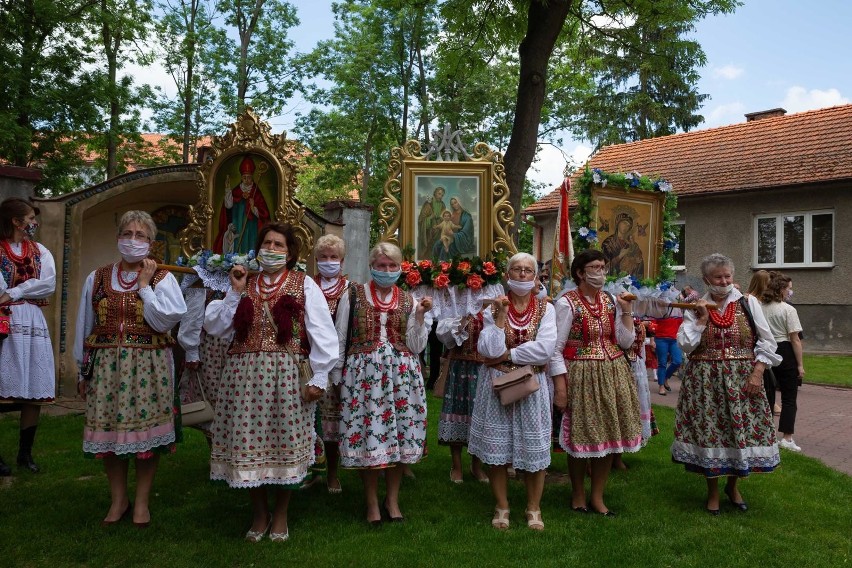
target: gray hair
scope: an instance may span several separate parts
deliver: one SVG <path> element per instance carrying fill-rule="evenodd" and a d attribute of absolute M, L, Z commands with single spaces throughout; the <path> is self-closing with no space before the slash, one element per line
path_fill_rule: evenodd
<path fill-rule="evenodd" d="M 375 261 L 381 256 L 386 256 L 398 264 L 402 264 L 402 254 L 399 247 L 389 242 L 379 242 L 372 249 L 369 256 L 369 265 L 372 266 Z"/>
<path fill-rule="evenodd" d="M 733 261 L 728 257 L 719 253 L 713 253 L 713 254 L 706 256 L 702 261 L 700 266 L 701 272 L 704 277 L 708 276 L 709 272 L 720 267 L 729 267 L 733 275 L 735 269 Z"/>
<path fill-rule="evenodd" d="M 535 271 L 534 275 L 537 276 L 538 274 L 538 263 L 534 256 L 528 253 L 524 252 L 519 252 L 514 255 L 508 260 L 507 265 L 507 272 L 516 264 L 520 262 L 526 261 L 530 263 Z"/>
<path fill-rule="evenodd" d="M 316 242 L 314 249 L 314 254 L 317 255 L 324 250 L 329 250 L 337 253 L 342 259 L 345 255 L 345 242 L 338 236 L 331 234 L 326 234 L 319 237 Z"/>
<path fill-rule="evenodd" d="M 142 225 L 146 230 L 151 241 L 153 241 L 156 237 L 157 231 L 157 227 L 150 214 L 144 211 L 136 210 L 131 210 L 124 213 L 121 218 L 118 225 L 117 235 L 120 235 L 130 223 L 136 222 Z"/>

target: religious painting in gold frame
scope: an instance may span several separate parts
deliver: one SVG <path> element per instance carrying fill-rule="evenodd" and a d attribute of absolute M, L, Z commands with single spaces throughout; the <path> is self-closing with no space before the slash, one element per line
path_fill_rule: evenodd
<path fill-rule="evenodd" d="M 304 262 L 312 252 L 314 238 L 302 222 L 304 207 L 295 201 L 296 171 L 289 159 L 295 146 L 282 135 L 272 135 L 268 123 L 262 122 L 251 108 L 247 107 L 230 126 L 224 136 L 214 137 L 208 157 L 200 168 L 196 182 L 199 194 L 199 202 L 190 208 L 188 225 L 179 235 L 184 254 L 189 257 L 203 249 L 222 254 L 229 243 L 233 252 L 243 253 L 254 248 L 257 231 L 267 222 L 287 223 L 293 227 L 299 246 L 299 260 Z"/>
<path fill-rule="evenodd" d="M 516 248 L 508 234 L 514 224 L 514 212 L 509 202 L 501 155 L 493 151 L 484 143 L 477 144 L 471 159 L 460 161 L 430 161 L 420 154 L 420 142 L 411 139 L 404 147 L 393 149 L 383 199 L 379 207 L 379 222 L 383 232 L 380 240 L 392 242 L 411 252 L 411 260 L 449 260 L 453 258 L 485 257 L 495 251 L 516 252 Z"/>
<path fill-rule="evenodd" d="M 662 192 L 634 191 L 595 187 L 592 191 L 592 218 L 595 224 L 600 248 L 607 258 L 608 275 L 628 275 L 640 279 L 655 279 L 659 272 L 659 265 L 662 248 L 662 224 L 665 196 Z"/>

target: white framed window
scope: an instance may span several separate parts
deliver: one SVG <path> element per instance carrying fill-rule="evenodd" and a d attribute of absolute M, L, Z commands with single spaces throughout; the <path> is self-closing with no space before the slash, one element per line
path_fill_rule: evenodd
<path fill-rule="evenodd" d="M 673 253 L 673 262 L 672 269 L 676 271 L 686 271 L 685 260 L 686 230 L 684 221 L 674 221 L 671 226 L 673 232 L 678 243 L 678 251 Z"/>
<path fill-rule="evenodd" d="M 755 215 L 754 228 L 754 266 L 762 268 L 781 267 L 809 267 L 817 268 L 834 266 L 834 210 L 813 211 Z"/>

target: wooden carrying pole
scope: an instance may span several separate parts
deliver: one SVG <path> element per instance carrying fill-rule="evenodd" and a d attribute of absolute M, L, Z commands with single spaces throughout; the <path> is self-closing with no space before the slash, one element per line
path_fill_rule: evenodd
<path fill-rule="evenodd" d="M 697 305 L 693 303 L 675 302 L 669 302 L 665 304 L 669 307 L 684 309 L 696 309 Z M 628 301 L 633 301 L 637 299 L 635 295 L 628 293 L 621 295 L 622 298 Z M 707 303 L 706 306 L 709 309 L 716 309 L 719 307 L 715 304 L 711 303 Z M 666 302 L 660 301 L 662 303 Z"/>

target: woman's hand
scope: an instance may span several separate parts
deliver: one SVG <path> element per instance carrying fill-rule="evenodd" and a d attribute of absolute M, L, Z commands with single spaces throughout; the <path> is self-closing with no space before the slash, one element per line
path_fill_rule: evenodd
<path fill-rule="evenodd" d="M 750 374 L 747 380 L 746 386 L 744 390 L 747 395 L 754 397 L 764 390 L 764 379 L 763 377 L 765 368 L 765 364 L 761 362 L 756 363 L 754 370 Z"/>
<path fill-rule="evenodd" d="M 236 292 L 242 294 L 245 290 L 247 279 L 247 270 L 241 265 L 235 265 L 229 273 L 229 277 L 232 289 Z"/>
<path fill-rule="evenodd" d="M 798 373 L 797 377 L 800 379 L 804 378 L 805 374 L 804 366 L 800 365 L 797 368 Z"/>
<path fill-rule="evenodd" d="M 318 387 L 311 385 L 307 386 L 305 394 L 303 398 L 307 402 L 314 402 L 322 397 L 324 391 Z"/>
<path fill-rule="evenodd" d="M 86 391 L 87 381 L 83 380 L 79 380 L 77 384 L 77 389 L 78 393 L 82 400 L 86 401 Z"/>
<path fill-rule="evenodd" d="M 0 305 L 3 305 L 11 301 L 11 297 L 10 296 L 7 292 L 4 292 L 0 297 Z"/>
<path fill-rule="evenodd" d="M 416 309 L 416 315 L 419 319 L 420 322 L 427 311 L 431 310 L 433 303 L 431 296 L 425 296 L 420 300 Z"/>
<path fill-rule="evenodd" d="M 552 377 L 554 390 L 554 394 L 553 405 L 563 413 L 567 407 L 568 402 L 567 391 L 567 374 L 560 374 Z"/>
<path fill-rule="evenodd" d="M 153 260 L 149 258 L 145 258 L 142 262 L 142 266 L 138 276 L 138 285 L 140 290 L 150 285 L 151 280 L 155 274 L 157 263 Z"/>

